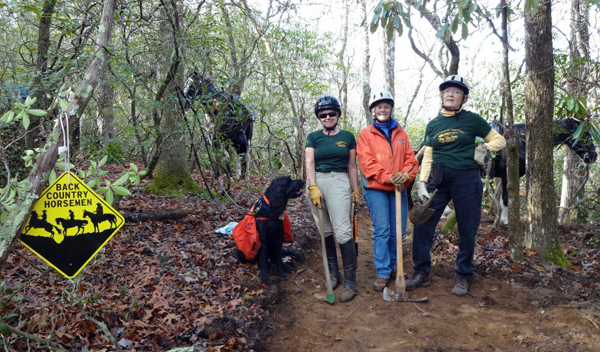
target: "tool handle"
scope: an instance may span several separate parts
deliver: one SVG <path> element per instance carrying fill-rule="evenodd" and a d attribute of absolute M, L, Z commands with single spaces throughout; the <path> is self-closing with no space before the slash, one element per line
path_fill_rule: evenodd
<path fill-rule="evenodd" d="M 358 269 L 359 265 L 358 254 L 358 232 L 357 213 L 357 209 L 356 205 L 353 201 L 351 204 L 351 212 L 350 212 L 352 220 L 353 235 L 355 247 L 356 259 L 356 268 Z"/>
<path fill-rule="evenodd" d="M 398 292 L 406 292 L 406 284 L 404 276 L 403 265 L 402 240 L 402 213 L 401 194 L 397 187 L 395 190 L 396 214 L 396 244 L 397 258 L 396 287 Z"/>
<path fill-rule="evenodd" d="M 327 301 L 332 305 L 335 301 L 335 297 L 333 291 L 326 253 L 325 239 L 323 225 L 324 225 L 323 218 L 323 210 L 319 208 L 319 218 L 320 224 L 318 225 L 321 239 L 322 255 L 326 282 L 327 296 Z"/>

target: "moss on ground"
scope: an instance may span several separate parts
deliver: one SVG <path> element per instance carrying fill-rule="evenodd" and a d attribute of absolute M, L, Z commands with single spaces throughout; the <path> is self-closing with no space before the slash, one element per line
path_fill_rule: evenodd
<path fill-rule="evenodd" d="M 155 178 L 147 186 L 142 189 L 142 193 L 164 195 L 172 197 L 183 197 L 190 193 L 197 194 L 201 193 L 202 189 L 192 178 L 190 173 L 186 171 L 169 170 L 169 172 L 165 172 L 163 168 L 158 168 Z"/>

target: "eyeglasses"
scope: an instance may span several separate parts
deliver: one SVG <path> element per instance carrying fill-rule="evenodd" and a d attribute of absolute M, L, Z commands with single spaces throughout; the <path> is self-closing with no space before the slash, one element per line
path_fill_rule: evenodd
<path fill-rule="evenodd" d="M 337 117 L 338 115 L 338 113 L 336 112 L 327 112 L 329 113 L 324 113 L 318 114 L 318 118 L 321 119 L 323 119 L 327 117 Z"/>
<path fill-rule="evenodd" d="M 464 93 L 461 90 L 457 89 L 446 89 L 442 92 L 445 94 L 454 93 L 454 95 L 461 95 Z"/>

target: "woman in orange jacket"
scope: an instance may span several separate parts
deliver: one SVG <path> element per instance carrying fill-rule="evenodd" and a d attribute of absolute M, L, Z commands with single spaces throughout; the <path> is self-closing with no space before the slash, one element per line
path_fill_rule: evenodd
<path fill-rule="evenodd" d="M 395 121 L 392 114 L 394 105 L 394 100 L 390 93 L 383 91 L 370 95 L 369 107 L 374 117 L 373 123 L 365 128 L 358 134 L 357 151 L 362 184 L 364 189 L 364 195 L 373 223 L 373 255 L 377 273 L 377 279 L 372 287 L 377 291 L 383 291 L 396 267 L 396 224 L 395 187 L 401 189 L 402 213 L 402 232 L 405 233 L 408 209 L 406 193 L 405 189 L 417 174 L 419 165 L 414 155 L 407 135 L 403 128 Z"/>

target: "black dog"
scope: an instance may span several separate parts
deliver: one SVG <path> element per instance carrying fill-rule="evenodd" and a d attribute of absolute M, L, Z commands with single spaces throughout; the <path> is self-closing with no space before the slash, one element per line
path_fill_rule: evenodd
<path fill-rule="evenodd" d="M 285 281 L 286 277 L 282 259 L 283 255 L 284 225 L 283 227 L 283 212 L 287 205 L 289 199 L 296 198 L 302 195 L 304 186 L 304 181 L 299 179 L 295 180 L 287 176 L 283 176 L 272 180 L 270 185 L 265 192 L 265 195 L 258 200 L 255 207 L 256 213 L 256 225 L 260 240 L 261 245 L 258 253 L 259 266 L 261 274 L 261 282 L 266 285 L 270 285 L 269 274 L 269 261 L 276 265 L 278 276 Z"/>

